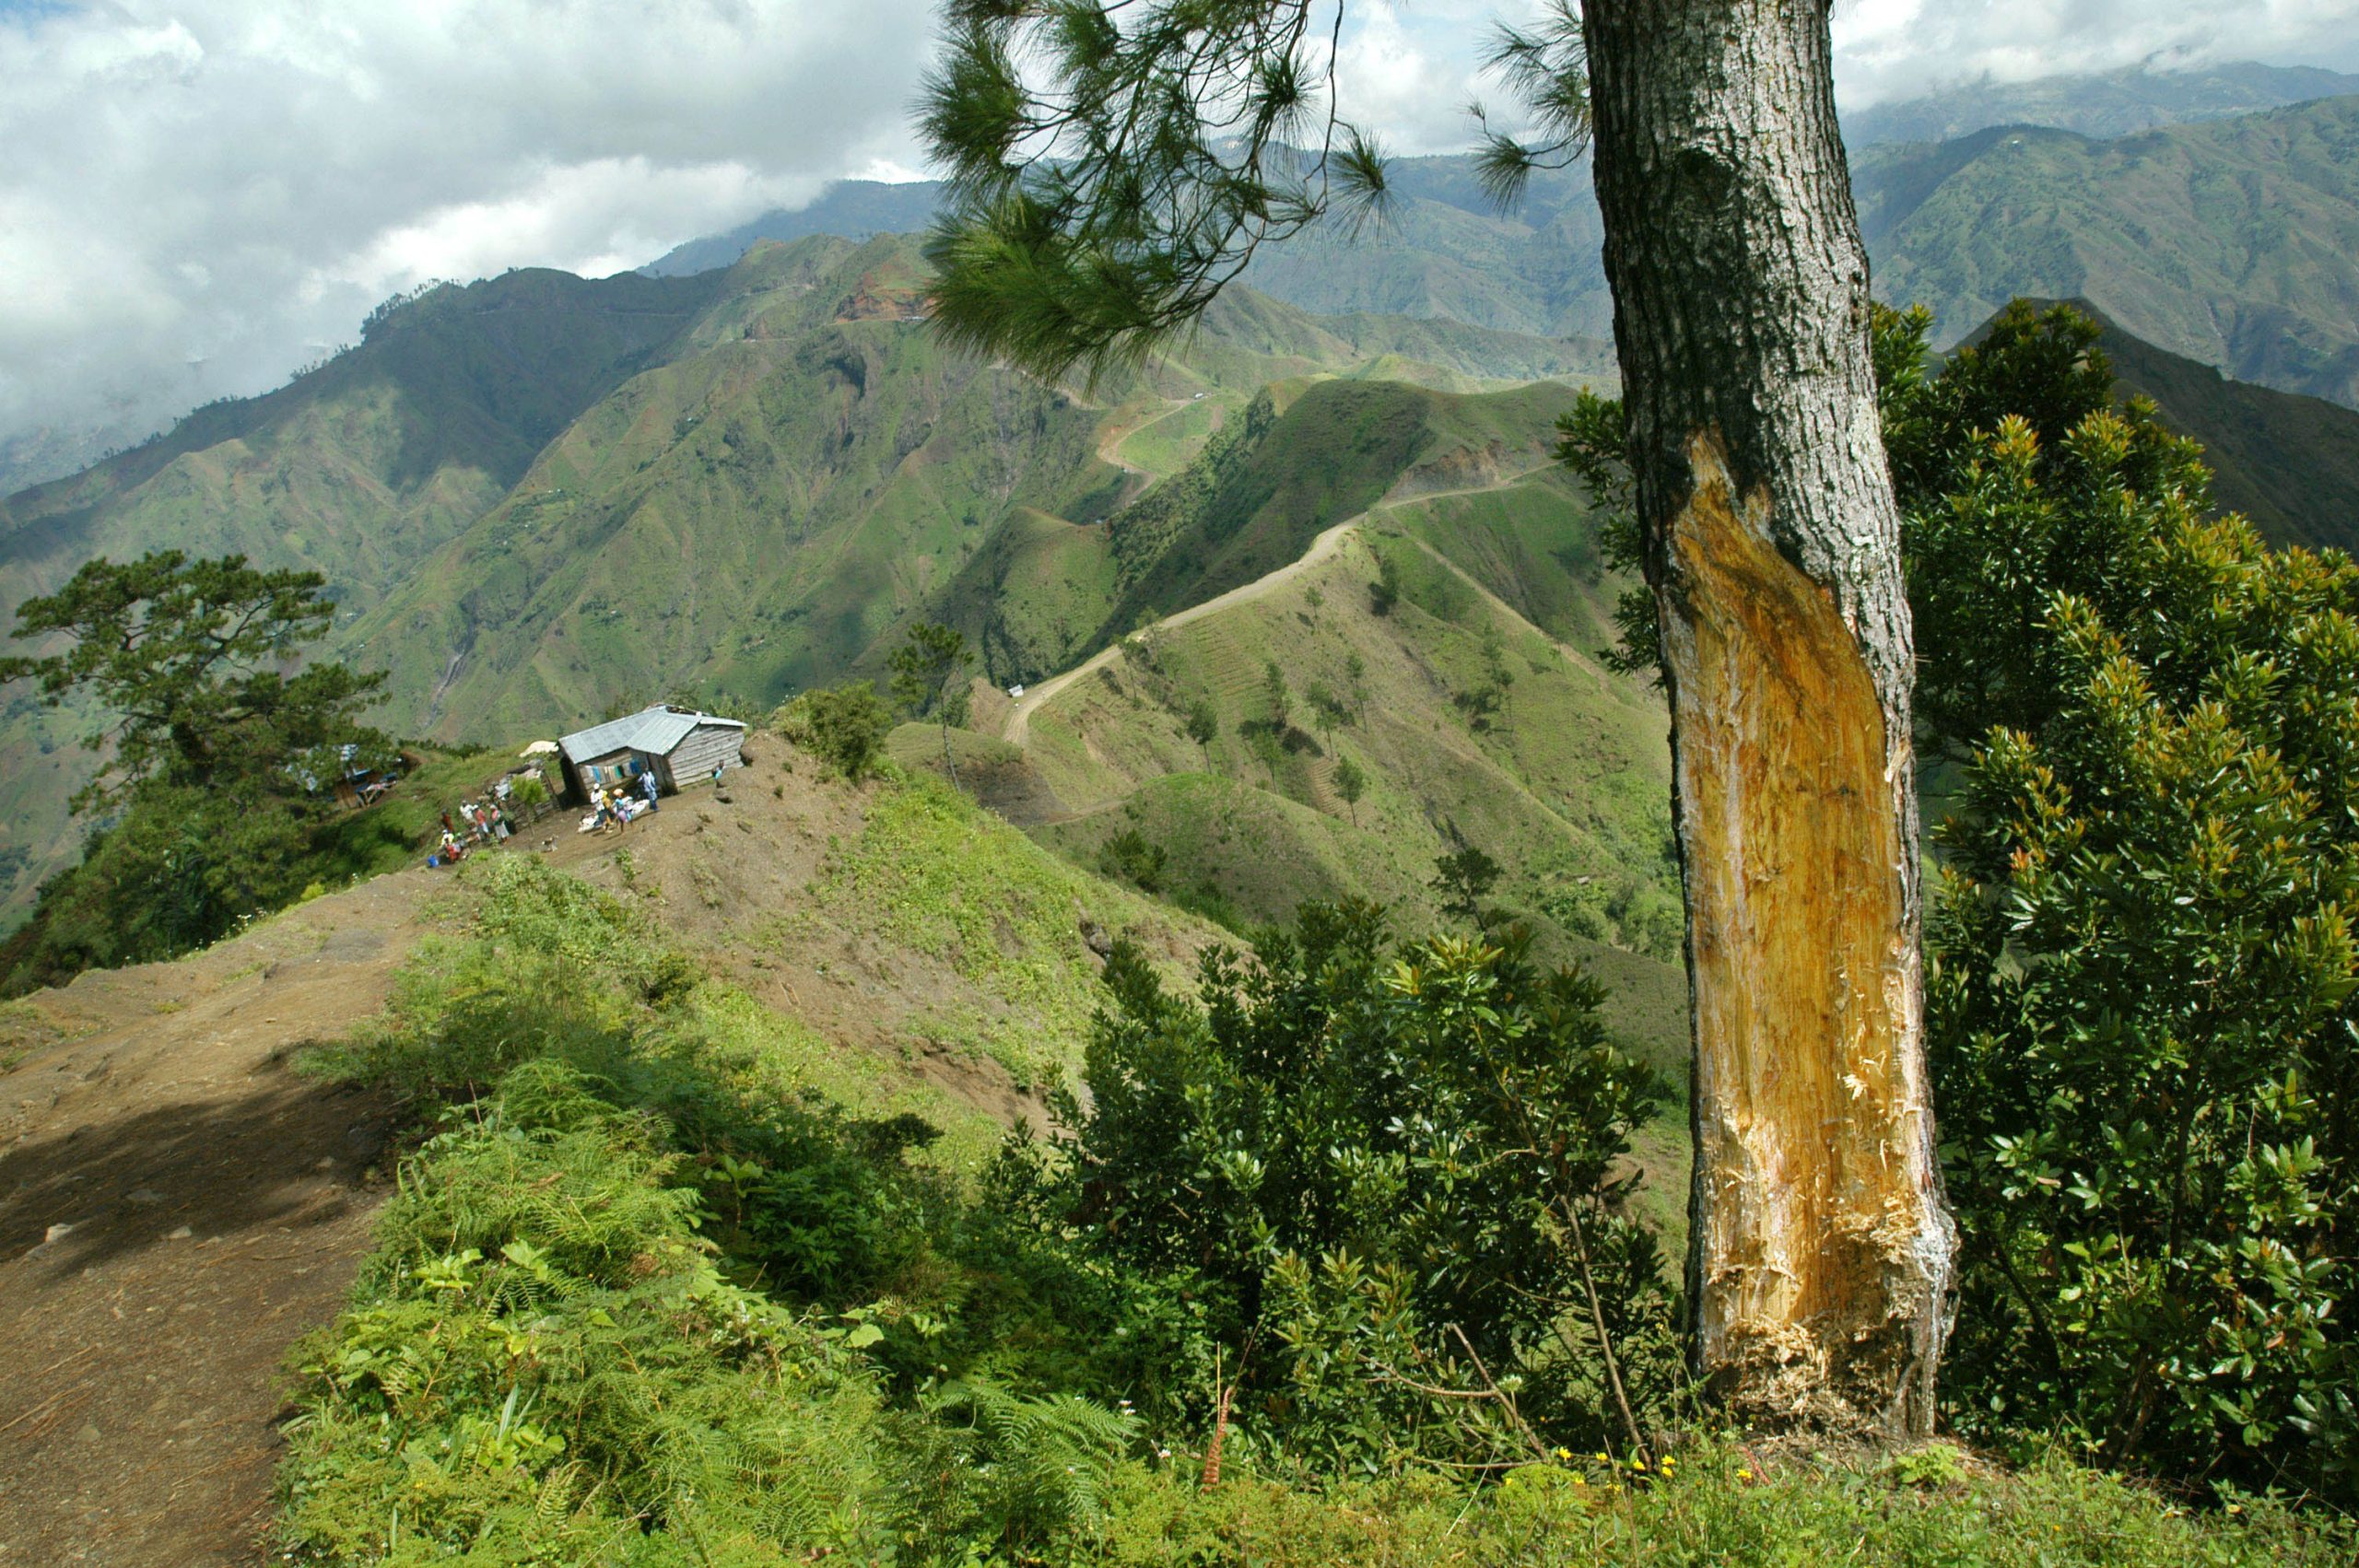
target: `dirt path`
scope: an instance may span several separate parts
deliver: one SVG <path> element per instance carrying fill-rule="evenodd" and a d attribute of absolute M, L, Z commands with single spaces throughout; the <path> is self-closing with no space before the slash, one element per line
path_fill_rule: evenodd
<path fill-rule="evenodd" d="M 1366 514 L 1361 514 L 1319 533 L 1302 557 L 1258 579 L 1163 618 L 1159 625 L 1169 629 L 1179 627 L 1233 605 L 1267 596 L 1338 553 L 1344 536 L 1357 527 Z M 1026 744 L 1030 715 L 1074 682 L 1108 664 L 1121 654 L 1120 640 L 1073 669 L 1029 688 L 1009 711 L 1002 738 L 1019 746 Z"/>
<path fill-rule="evenodd" d="M 1159 625 L 1168 628 L 1181 626 L 1222 610 L 1268 596 L 1333 556 L 1341 549 L 1344 537 L 1367 519 L 1397 506 L 1508 488 L 1549 467 L 1554 463 L 1504 476 L 1491 484 L 1414 493 L 1387 500 L 1318 534 L 1301 557 L 1256 579 L 1164 617 Z M 1103 667 L 1121 655 L 1120 640 L 1074 668 L 1032 686 L 1008 709 L 1001 738 L 1018 746 L 1027 744 L 1030 716 L 1077 680 Z M 1501 601 L 1467 577 L 1485 599 L 1505 608 Z M 1437 552 L 1427 552 L 1449 566 Z"/>
<path fill-rule="evenodd" d="M 382 1006 L 393 974 L 424 927 L 420 908 L 434 874 L 414 870 L 315 900 L 191 960 L 89 975 L 0 1010 L 0 1565 L 100 1564 L 149 1568 L 256 1562 L 279 1448 L 280 1368 L 289 1344 L 341 1306 L 380 1203 L 391 1110 L 373 1097 L 296 1077 L 281 1061 L 299 1043 L 338 1036 Z"/>

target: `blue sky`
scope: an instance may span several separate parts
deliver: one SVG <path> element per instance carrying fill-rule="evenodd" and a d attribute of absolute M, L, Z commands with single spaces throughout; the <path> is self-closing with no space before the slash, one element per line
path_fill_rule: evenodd
<path fill-rule="evenodd" d="M 905 116 L 930 47 L 933 0 L 0 0 L 0 442 L 36 427 L 110 426 L 134 438 L 206 397 L 256 392 L 349 338 L 374 302 L 430 277 L 473 278 L 523 264 L 612 273 L 773 206 L 801 205 L 834 176 L 910 177 L 920 170 Z M 2359 0 L 1837 0 L 1838 91 L 1854 105 L 1987 73 L 2003 76 L 2233 57 L 2359 65 Z M 1403 153 L 1462 146 L 1480 50 L 1502 0 L 1353 3 L 1341 75 L 1347 110 Z"/>

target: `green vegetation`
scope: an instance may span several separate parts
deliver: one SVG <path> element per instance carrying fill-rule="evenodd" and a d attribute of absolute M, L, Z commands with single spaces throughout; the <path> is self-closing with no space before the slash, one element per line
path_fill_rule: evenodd
<path fill-rule="evenodd" d="M 1426 1136 L 1527 1137 L 1480 1062 L 1508 1063 L 1532 1108 L 1556 1107 L 1609 1141 L 1579 1143 L 1593 1205 L 1607 1201 L 1602 1159 L 1630 1092 L 1577 993 L 1564 1011 L 1495 1007 L 1508 993 L 1548 997 L 1538 978 L 1462 946 L 1429 949 L 1412 985 L 1392 978 L 1367 919 L 1339 912 L 1231 975 L 1235 1001 L 1202 1014 L 1122 955 L 1110 968 L 1118 1011 L 1094 1032 L 1099 1109 L 1074 1143 L 1111 1183 L 1093 1188 L 1058 1149 L 1019 1139 L 975 1178 L 955 1176 L 925 1119 L 800 1090 L 798 1026 L 698 974 L 643 915 L 527 857 L 488 857 L 461 872 L 459 921 L 417 958 L 385 1023 L 315 1065 L 398 1085 L 434 1135 L 409 1155 L 347 1312 L 300 1348 L 276 1546 L 297 1562 L 789 1563 L 826 1555 L 874 1562 L 1417 1563 L 1568 1554 L 1641 1562 L 1771 1564 L 1872 1540 L 1882 1562 L 1922 1565 L 2328 1562 L 2347 1548 L 2270 1504 L 2207 1522 L 2052 1459 L 2007 1477 L 1938 1450 L 1886 1466 L 1755 1455 L 1724 1439 L 1700 1440 L 1640 1469 L 1587 1448 L 1535 1453 L 1519 1432 L 1375 1374 L 1411 1320 L 1361 1316 L 1386 1274 L 1269 1260 L 1251 1236 L 1254 1211 L 1390 1235 L 1384 1156 L 1327 1164 L 1251 1109 L 1289 1051 L 1339 1092 L 1317 1098 L 1339 1134 L 1386 1139 L 1356 1052 L 1376 1050 L 1387 1096 L 1459 1095 Z M 1498 1170 L 1498 1195 L 1443 1187 L 1392 1246 L 1442 1246 L 1457 1265 L 1426 1300 L 1495 1288 L 1562 1252 L 1544 1226 L 1463 1246 L 1446 1221 L 1544 1208 L 1546 1189 Z M 1226 1121 L 1270 1141 L 1266 1177 L 1187 1207 L 1152 1176 Z M 1222 1237 L 1223 1279 L 1271 1278 L 1258 1311 L 1276 1316 L 1247 1364 L 1205 1354 L 1238 1326 L 1237 1292 L 1157 1281 L 1154 1258 L 1191 1257 L 1197 1233 Z M 1217 1076 L 1221 1123 L 1173 1123 L 1153 1062 Z M 1229 1399 L 1219 1484 L 1202 1485 L 1218 1388 L 1241 1379 L 1293 1397 Z M 1509 1458 L 1486 1482 L 1417 1458 L 1458 1450 L 1469 1426 Z M 1561 1403 L 1532 1391 L 1532 1412 L 1593 1408 L 1595 1384 L 1577 1379 Z M 955 799 L 920 789 L 907 797 L 921 817 L 957 817 Z M 1445 1181 L 1449 1157 L 1404 1164 L 1411 1183 Z M 1096 1191 L 1096 1216 L 1055 1223 L 1077 1191 Z"/>
<path fill-rule="evenodd" d="M 778 727 L 792 741 L 825 760 L 848 782 L 858 783 L 874 770 L 893 725 L 891 711 L 878 696 L 871 681 L 855 680 L 838 686 L 804 693 L 779 710 Z"/>
<path fill-rule="evenodd" d="M 2207 521 L 2208 477 L 2195 452 L 2138 404 L 2118 413 L 2092 322 L 2018 308 L 1931 384 L 1900 378 L 1910 438 L 1949 456 L 1942 501 L 1911 513 L 1911 599 L 1928 645 L 1954 650 L 1919 711 L 1966 764 L 1942 830 L 1928 1006 L 1951 1192 L 1966 1239 L 1959 1329 L 1944 1375 L 1959 1430 L 1983 1434 L 2073 1432 L 2108 1462 L 2173 1477 L 2221 1476 L 2359 1503 L 2359 1355 L 2341 1309 L 2353 1289 L 2349 1226 L 2359 1191 L 2351 1032 L 2359 983 L 2359 840 L 2353 831 L 2359 569 L 2341 554 L 2273 553 L 2239 520 Z"/>
<path fill-rule="evenodd" d="M 19 607 L 17 638 L 66 638 L 67 647 L 48 656 L 0 659 L 0 682 L 34 681 L 51 707 L 84 697 L 111 720 L 84 739 L 107 763 L 72 802 L 78 812 L 108 813 L 79 865 L 46 884 L 32 919 L 0 952 L 0 989 L 12 993 L 63 981 L 88 965 L 172 957 L 221 938 L 241 922 L 286 905 L 314 882 L 371 865 L 384 852 L 381 818 L 352 833 L 323 787 L 395 762 L 391 741 L 358 722 L 357 713 L 380 683 L 334 662 L 315 662 L 290 677 L 284 670 L 299 648 L 323 633 L 334 612 L 316 573 L 256 571 L 237 556 L 196 562 L 164 551 L 122 566 L 100 558 L 82 567 L 57 594 L 29 598 Z"/>
<path fill-rule="evenodd" d="M 1175 1315 L 1178 1364 L 1200 1369 L 1214 1350 L 1216 1402 L 1242 1401 L 1244 1439 L 1270 1445 L 1312 1473 L 1392 1473 L 1420 1462 L 1453 1467 L 1547 1457 L 1550 1444 L 1648 1450 L 1633 1411 L 1666 1411 L 1678 1378 L 1675 1338 L 1652 1235 L 1622 1217 L 1629 1135 L 1657 1104 L 1653 1080 L 1605 1044 L 1593 982 L 1532 968 L 1520 946 L 1441 940 L 1392 952 L 1383 911 L 1367 905 L 1305 906 L 1292 935 L 1265 937 L 1250 962 L 1208 958 L 1196 1003 L 1170 996 L 1134 954 L 1117 948 L 1106 973 L 1118 1007 L 1096 1030 L 1084 1072 L 1092 1097 L 1059 1105 L 1070 1138 L 1029 1200 L 1080 1223 L 1078 1245 L 1139 1270 L 1132 1299 Z M 1155 1419 L 1172 1393 L 1139 1390 L 1139 1407 Z"/>
<path fill-rule="evenodd" d="M 1503 912 L 1485 907 L 1485 902 L 1498 881 L 1502 868 L 1478 848 L 1464 844 L 1438 859 L 1430 886 L 1436 894 L 1442 912 L 1461 924 L 1481 930 L 1501 919 Z"/>
<path fill-rule="evenodd" d="M 167 548 L 198 558 L 239 554 L 265 570 L 313 570 L 326 579 L 337 611 L 329 653 L 348 657 L 350 624 L 499 499 L 570 421 L 618 385 L 713 298 L 719 278 L 587 280 L 546 270 L 522 270 L 464 287 L 441 287 L 372 322 L 362 345 L 266 396 L 206 404 L 163 436 L 68 478 L 0 499 L 0 619 L 29 597 L 56 591 L 81 563 L 100 556 L 125 562 Z M 0 825 L 30 854 L 0 908 L 21 913 L 35 885 L 72 861 L 76 846 L 65 802 L 88 779 L 88 764 L 65 748 L 86 718 L 57 724 L 26 703 L 0 712 Z M 393 732 L 423 734 L 428 728 L 412 712 L 377 716 Z M 365 670 L 382 660 L 347 660 Z"/>
<path fill-rule="evenodd" d="M 1150 895 L 1163 890 L 1168 857 L 1163 846 L 1150 842 L 1134 827 L 1117 832 L 1099 848 L 1098 868 L 1102 875 L 1129 882 Z"/>

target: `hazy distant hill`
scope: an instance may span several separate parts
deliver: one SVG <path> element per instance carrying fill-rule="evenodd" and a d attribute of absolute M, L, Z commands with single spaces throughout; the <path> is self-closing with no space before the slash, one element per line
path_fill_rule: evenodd
<path fill-rule="evenodd" d="M 1845 139 L 1854 149 L 1888 143 L 1929 143 L 1952 140 L 1994 125 L 2044 125 L 2103 139 L 2187 122 L 2227 117 L 2359 91 L 2359 76 L 2314 67 L 2284 67 L 2245 62 L 2162 73 L 2142 67 L 2010 83 L 1981 81 L 1846 113 Z M 758 239 L 787 240 L 822 232 L 862 240 L 879 233 L 917 231 L 931 223 L 943 189 L 939 181 L 892 183 L 852 180 L 837 182 L 804 208 L 774 210 L 732 230 L 684 243 L 642 269 L 654 275 L 678 275 L 729 265 Z M 1465 211 L 1489 213 L 1459 158 L 1399 159 L 1395 177 L 1414 195 L 1437 196 L 1436 183 L 1455 183 L 1464 188 L 1441 198 Z"/>
<path fill-rule="evenodd" d="M 2108 322 L 2102 342 L 2124 393 L 2142 393 L 2155 401 L 2167 426 L 2204 442 L 2206 461 L 2214 471 L 2214 501 L 2221 509 L 2241 512 L 2274 543 L 2359 551 L 2359 412 L 2329 402 L 2225 378 L 2215 368 L 2154 347 Z M 2081 306 L 2104 320 L 2103 314 L 2083 301 Z"/>
<path fill-rule="evenodd" d="M 2250 380 L 2359 407 L 2359 97 L 2344 97 L 2228 120 L 2178 126 L 2104 143 L 2054 130 L 1992 130 L 1939 146 L 1881 148 L 1858 161 L 1862 222 L 1878 265 L 1877 292 L 1892 300 L 1922 300 L 1937 311 L 1937 340 L 1964 333 L 2013 296 L 2084 297 L 2146 342 Z"/>
<path fill-rule="evenodd" d="M 1845 137 L 1853 148 L 1888 143 L 1937 143 L 1998 125 L 2042 125 L 2107 139 L 2187 122 L 2222 118 L 2359 91 L 2359 76 L 2315 67 L 2283 67 L 2243 62 L 2165 73 L 2136 66 L 2101 74 L 2056 76 L 2012 83 L 1979 80 L 1931 94 L 1848 112 L 1842 116 Z"/>
<path fill-rule="evenodd" d="M 2097 141 L 2068 130 L 2001 126 L 1932 144 L 1854 145 L 1853 178 L 1881 297 L 1933 308 L 1938 343 L 1955 340 L 2016 295 L 2088 298 L 2148 342 L 2248 380 L 2359 407 L 2359 96 L 2346 96 Z M 1387 227 L 1368 235 L 1314 232 L 1262 252 L 1245 275 L 1254 287 L 1308 310 L 1443 317 L 1524 333 L 1609 337 L 1612 309 L 1600 262 L 1601 231 L 1584 166 L 1539 178 L 1522 206 L 1503 216 L 1484 199 L 1467 157 L 1399 159 L 1392 173 L 1396 200 Z M 2234 69 L 1988 90 L 2070 107 L 2084 88 L 2092 106 L 2132 97 L 2156 114 L 2237 103 L 2236 93 L 2290 92 L 2341 82 L 2332 74 Z M 727 238 L 675 252 L 651 271 L 701 263 L 755 234 L 785 233 L 855 213 L 865 222 L 921 227 L 931 218 L 939 186 L 846 186 L 809 214 L 772 215 Z M 1942 124 L 1975 118 L 1954 107 L 1926 114 Z"/>
<path fill-rule="evenodd" d="M 815 235 L 831 235 L 862 242 L 878 234 L 915 233 L 931 224 L 944 188 L 940 181 L 885 182 L 850 179 L 834 183 L 804 208 L 773 210 L 722 234 L 697 239 L 679 246 L 640 270 L 651 275 L 683 275 L 730 265 L 761 240 L 787 242 Z"/>

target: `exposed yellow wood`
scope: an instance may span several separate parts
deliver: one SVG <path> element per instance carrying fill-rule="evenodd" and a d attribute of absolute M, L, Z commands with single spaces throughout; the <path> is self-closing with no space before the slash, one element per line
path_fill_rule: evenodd
<path fill-rule="evenodd" d="M 1886 718 L 1856 638 L 1831 594 L 1788 560 L 1772 542 L 1765 494 L 1736 497 L 1719 441 L 1706 434 L 1690 444 L 1694 489 L 1672 525 L 1662 608 L 1672 684 L 1696 1010 L 1700 1264 L 1704 1277 L 1698 1344 L 1705 1375 L 1750 1418 L 1857 1427 L 1891 1424 L 1890 1405 L 1911 1385 L 1908 1308 L 1923 1302 L 1923 1278 L 1945 1278 L 1948 1235 L 1931 1163 L 1904 790 L 1913 787 L 1906 743 L 1888 745 Z"/>

